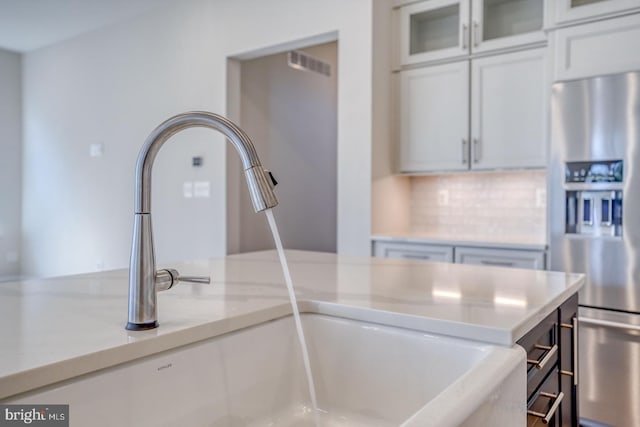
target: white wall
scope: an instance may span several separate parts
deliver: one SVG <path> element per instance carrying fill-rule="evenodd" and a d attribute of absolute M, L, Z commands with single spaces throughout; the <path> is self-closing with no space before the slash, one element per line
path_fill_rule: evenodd
<path fill-rule="evenodd" d="M 274 211 L 283 243 L 287 248 L 331 252 L 336 252 L 337 175 L 337 42 L 299 49 L 331 65 L 331 76 L 290 68 L 287 63 L 287 53 L 274 54 L 241 62 L 241 112 L 240 125 L 252 139 L 263 161 L 279 180 L 276 190 L 279 204 Z M 228 218 L 228 223 L 239 220 L 239 253 L 274 248 L 274 243 L 265 217 L 254 213 L 248 197 L 246 186 L 241 184 L 242 194 L 238 218 Z"/>
<path fill-rule="evenodd" d="M 399 120 L 390 120 L 394 114 L 398 114 L 397 104 L 393 97 L 394 91 L 392 85 L 396 80 L 390 79 L 392 65 L 391 54 L 393 47 L 392 21 L 391 8 L 387 2 L 374 2 L 373 19 L 375 31 L 373 38 L 374 53 L 373 80 L 373 102 L 372 106 L 373 122 L 372 147 L 372 196 L 371 217 L 373 234 L 389 232 L 394 233 L 404 233 L 410 229 L 410 181 L 408 177 L 397 175 L 396 140 L 391 136 L 399 134 L 390 127 Z"/>
<path fill-rule="evenodd" d="M 0 49 L 0 279 L 12 277 L 19 275 L 20 268 L 21 192 L 21 65 L 21 56 L 17 53 Z"/>
<path fill-rule="evenodd" d="M 168 116 L 187 110 L 202 109 L 225 114 L 227 58 L 271 46 L 335 31 L 339 33 L 338 144 L 338 252 L 345 254 L 368 254 L 370 226 L 372 61 L 372 0 L 194 0 L 182 1 L 146 16 L 24 55 L 24 147 L 23 252 L 25 273 L 42 277 L 127 266 L 132 224 L 134 165 L 138 150 L 151 130 Z M 157 256 L 159 261 L 223 255 L 226 247 L 225 186 L 225 144 L 222 137 L 206 130 L 190 130 L 173 138 L 160 153 L 154 167 L 153 212 Z M 183 199 L 182 182 L 207 179 L 211 181 L 211 199 Z M 106 148 L 102 157 L 88 157 L 89 144 L 102 142 Z M 196 170 L 189 165 L 192 155 L 203 154 L 206 166 Z"/>

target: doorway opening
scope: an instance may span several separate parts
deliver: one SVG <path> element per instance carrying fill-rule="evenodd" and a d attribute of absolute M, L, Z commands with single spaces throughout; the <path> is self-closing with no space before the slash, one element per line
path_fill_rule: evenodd
<path fill-rule="evenodd" d="M 261 56 L 229 61 L 228 78 L 228 115 L 241 126 L 253 141 L 264 167 L 271 170 L 278 182 L 276 189 L 279 205 L 273 209 L 285 248 L 336 253 L 337 241 L 337 66 L 337 41 L 301 46 Z M 254 214 L 236 154 L 232 152 L 227 158 L 227 254 L 240 253 L 275 248 L 265 216 Z"/>

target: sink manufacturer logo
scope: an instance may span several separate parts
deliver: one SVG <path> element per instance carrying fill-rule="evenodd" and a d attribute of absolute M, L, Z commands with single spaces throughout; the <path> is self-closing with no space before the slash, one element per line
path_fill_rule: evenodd
<path fill-rule="evenodd" d="M 26 425 L 44 427 L 69 427 L 69 405 L 25 405 L 11 404 L 13 405 L 0 404 L 0 427 L 11 426 L 24 426 Z"/>

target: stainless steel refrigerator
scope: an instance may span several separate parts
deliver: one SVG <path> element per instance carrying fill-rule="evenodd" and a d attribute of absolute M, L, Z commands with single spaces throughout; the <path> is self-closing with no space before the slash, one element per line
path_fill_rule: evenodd
<path fill-rule="evenodd" d="M 585 273 L 588 281 L 579 296 L 579 368 L 578 373 L 579 415 L 584 425 L 640 426 L 640 71 L 557 83 L 552 86 L 551 118 L 551 159 L 549 172 L 550 234 L 550 266 L 552 270 Z"/>

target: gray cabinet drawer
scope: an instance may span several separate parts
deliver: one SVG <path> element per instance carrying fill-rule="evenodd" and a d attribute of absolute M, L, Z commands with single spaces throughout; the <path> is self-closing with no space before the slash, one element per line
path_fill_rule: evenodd
<path fill-rule="evenodd" d="M 515 250 L 509 249 L 474 248 L 467 247 L 456 247 L 455 254 L 455 263 L 517 268 L 534 269 L 541 270 L 545 268 L 545 256 L 544 252 L 538 251 Z"/>
<path fill-rule="evenodd" d="M 453 246 L 438 245 L 403 243 L 374 241 L 373 256 L 380 257 L 419 260 L 441 262 L 453 262 Z"/>

